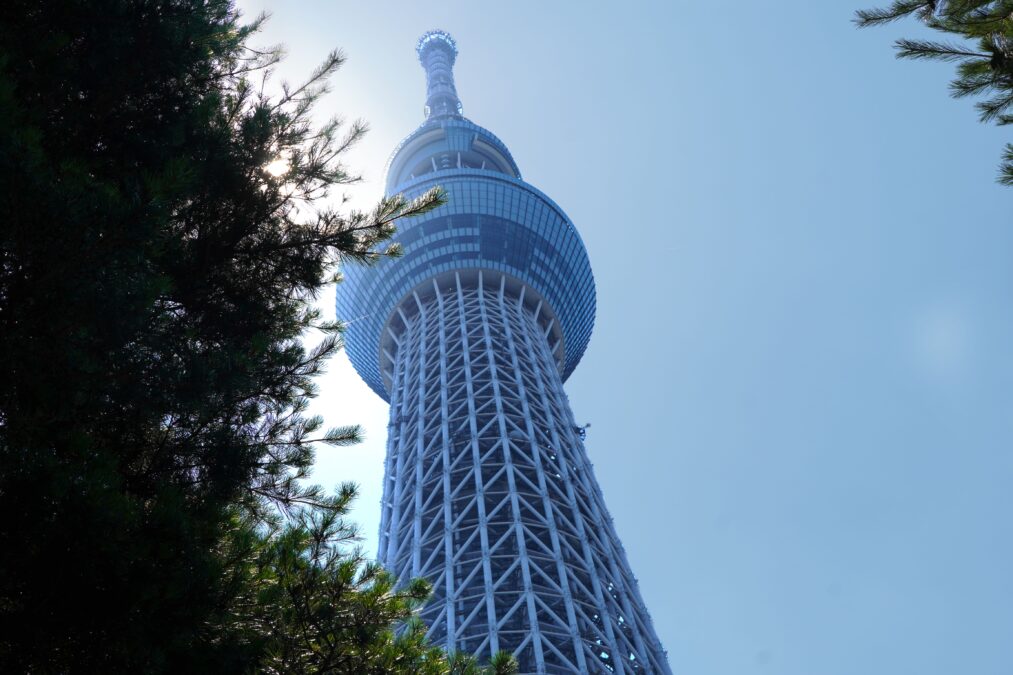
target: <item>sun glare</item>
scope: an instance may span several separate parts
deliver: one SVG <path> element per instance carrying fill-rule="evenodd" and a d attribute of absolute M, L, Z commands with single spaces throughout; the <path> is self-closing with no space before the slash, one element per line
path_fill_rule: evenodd
<path fill-rule="evenodd" d="M 278 158 L 266 165 L 264 169 L 266 172 L 275 177 L 281 176 L 289 170 L 290 166 L 289 162 L 284 158 Z"/>

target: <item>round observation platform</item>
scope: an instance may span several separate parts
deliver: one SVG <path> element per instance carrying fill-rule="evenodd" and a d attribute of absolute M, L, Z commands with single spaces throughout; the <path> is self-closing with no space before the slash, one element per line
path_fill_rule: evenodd
<path fill-rule="evenodd" d="M 451 53 L 452 57 L 451 64 L 452 66 L 458 52 L 456 42 L 450 34 L 445 31 L 439 29 L 435 29 L 427 32 L 420 37 L 416 45 L 416 52 L 420 60 L 424 65 L 424 53 L 431 48 L 439 48 L 447 50 Z"/>

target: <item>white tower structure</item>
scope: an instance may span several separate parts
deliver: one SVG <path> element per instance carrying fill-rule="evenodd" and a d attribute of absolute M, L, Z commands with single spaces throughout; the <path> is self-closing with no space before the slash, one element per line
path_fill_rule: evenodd
<path fill-rule="evenodd" d="M 405 255 L 388 266 L 346 269 L 346 283 L 339 294 L 339 316 L 366 317 L 351 326 L 346 340 L 353 364 L 377 393 L 391 403 L 379 560 L 400 578 L 426 577 L 433 583 L 433 596 L 422 613 L 435 642 L 485 658 L 502 649 L 516 654 L 524 673 L 671 673 L 606 507 L 562 385 L 587 346 L 594 317 L 594 283 L 581 239 L 561 208 L 523 180 L 506 146 L 491 133 L 463 118 L 452 75 L 457 46 L 448 34 L 435 30 L 419 40 L 418 55 L 428 75 L 427 121 L 396 149 L 388 171 L 388 191 L 416 196 L 439 184 L 449 193 L 448 205 L 403 224 L 396 238 Z"/>

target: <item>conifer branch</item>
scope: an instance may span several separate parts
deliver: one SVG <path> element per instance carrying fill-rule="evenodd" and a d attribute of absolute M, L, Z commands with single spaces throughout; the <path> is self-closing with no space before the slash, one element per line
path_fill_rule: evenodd
<path fill-rule="evenodd" d="M 1013 123 L 1013 116 L 1009 112 L 1013 104 L 1013 0 L 957 0 L 935 1 L 898 0 L 887 8 L 857 11 L 855 21 L 861 27 L 878 25 L 911 15 L 917 17 L 930 29 L 961 38 L 967 42 L 940 41 L 917 39 L 899 39 L 895 44 L 898 58 L 923 59 L 955 63 L 957 72 L 948 89 L 954 98 L 988 95 L 975 104 L 981 122 L 1003 126 Z M 1010 158 L 1006 156 L 1000 169 L 999 183 L 1010 184 Z M 969 43 L 976 43 L 977 49 L 969 48 Z"/>

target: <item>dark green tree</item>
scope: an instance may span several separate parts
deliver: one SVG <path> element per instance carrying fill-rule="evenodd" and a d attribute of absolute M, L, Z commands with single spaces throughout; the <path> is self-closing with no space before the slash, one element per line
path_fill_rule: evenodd
<path fill-rule="evenodd" d="M 957 75 L 950 85 L 951 94 L 958 98 L 972 96 L 983 97 L 976 105 L 981 121 L 1005 125 L 1013 123 L 1013 0 L 897 0 L 886 8 L 857 11 L 856 22 L 861 27 L 874 26 L 913 16 L 931 29 L 956 37 L 957 41 L 939 41 L 915 39 L 899 39 L 896 44 L 898 58 L 931 59 L 957 63 Z M 1013 144 L 1007 144 L 1000 169 L 999 182 L 1013 186 Z"/>
<path fill-rule="evenodd" d="M 398 197 L 384 199 L 370 213 L 342 213 L 327 205 L 328 192 L 355 179 L 340 163 L 341 154 L 365 132 L 362 123 L 311 125 L 310 112 L 343 57 L 334 52 L 305 83 L 270 94 L 264 80 L 279 50 L 256 51 L 248 44 L 263 18 L 244 25 L 230 0 L 7 0 L 0 9 L 0 511 L 0 672 L 449 672 L 455 666 L 425 642 L 421 626 L 408 622 L 427 590 L 419 581 L 398 590 L 389 576 L 354 552 L 343 517 L 352 493 L 347 487 L 334 497 L 304 483 L 316 441 L 340 446 L 356 440 L 357 428 L 321 430 L 321 420 L 304 415 L 315 375 L 340 344 L 340 325 L 322 320 L 308 302 L 324 289 L 341 260 L 370 264 L 397 252 L 386 244 L 398 218 L 422 213 L 441 202 L 438 190 L 412 203 Z M 302 338 L 312 327 L 324 331 L 326 339 L 307 351 Z M 500 656 L 497 672 L 510 672 L 510 658 Z"/>

